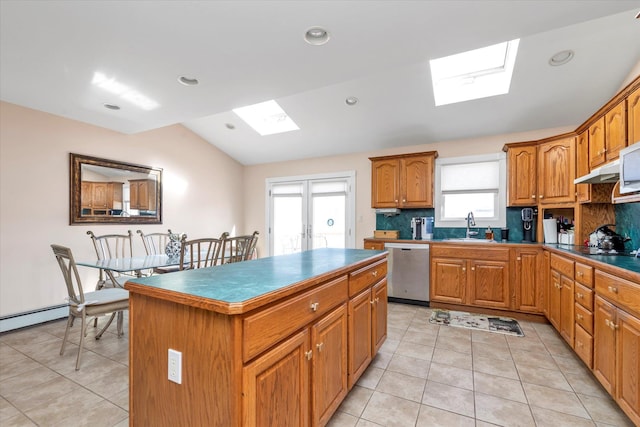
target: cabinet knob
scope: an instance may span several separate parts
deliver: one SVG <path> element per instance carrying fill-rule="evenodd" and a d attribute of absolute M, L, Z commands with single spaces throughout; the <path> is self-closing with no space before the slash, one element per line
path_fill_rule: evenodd
<path fill-rule="evenodd" d="M 608 286 L 608 288 L 609 292 L 616 293 L 618 292 L 618 289 L 617 288 L 612 286 Z"/>
<path fill-rule="evenodd" d="M 318 343 L 316 346 L 319 352 L 321 352 L 323 348 L 324 344 L 325 343 Z"/>
<path fill-rule="evenodd" d="M 402 203 L 406 203 L 406 199 L 401 200 L 404 202 Z"/>
<path fill-rule="evenodd" d="M 543 195 L 539 195 L 539 197 L 541 200 L 544 196 Z"/>
<path fill-rule="evenodd" d="M 370 304 L 373 305 L 375 304 L 375 300 L 370 300 Z"/>
<path fill-rule="evenodd" d="M 374 270 L 372 273 L 373 276 L 376 277 L 377 277 L 378 272 L 376 271 L 378 270 Z"/>
<path fill-rule="evenodd" d="M 395 203 L 398 203 L 398 201 L 399 200 L 395 199 Z"/>
<path fill-rule="evenodd" d="M 475 271 L 475 267 L 472 267 L 471 270 L 474 271 Z"/>
<path fill-rule="evenodd" d="M 578 320 L 583 320 L 583 316 L 581 314 L 577 314 L 576 316 Z"/>
<path fill-rule="evenodd" d="M 521 257 L 518 257 L 516 258 L 518 262 L 519 261 L 521 260 Z"/>
<path fill-rule="evenodd" d="M 579 276 L 583 276 L 584 274 L 584 273 L 579 271 L 578 273 L 577 271 L 577 275 Z"/>
<path fill-rule="evenodd" d="M 462 269 L 463 272 L 467 270 L 466 269 L 464 266 Z"/>
<path fill-rule="evenodd" d="M 535 199 L 536 198 L 535 194 L 530 197 L 533 199 Z"/>
<path fill-rule="evenodd" d="M 375 300 L 376 304 L 380 303 L 379 302 L 379 297 L 376 297 Z"/>
<path fill-rule="evenodd" d="M 577 293 L 576 295 L 579 299 L 583 299 L 584 297 L 585 296 L 581 293 Z"/>
<path fill-rule="evenodd" d="M 608 319 L 605 319 L 605 322 L 604 322 L 606 326 L 609 326 L 609 322 L 610 323 Z"/>
<path fill-rule="evenodd" d="M 312 356 L 312 351 L 310 350 L 304 353 L 306 358 L 308 359 L 306 360 L 311 360 Z"/>
<path fill-rule="evenodd" d="M 313 303 L 312 303 L 310 307 L 312 311 L 316 312 L 319 306 L 319 303 L 317 302 Z"/>
<path fill-rule="evenodd" d="M 610 321 L 608 326 L 613 330 L 616 330 L 618 327 L 618 325 L 611 321 Z"/>

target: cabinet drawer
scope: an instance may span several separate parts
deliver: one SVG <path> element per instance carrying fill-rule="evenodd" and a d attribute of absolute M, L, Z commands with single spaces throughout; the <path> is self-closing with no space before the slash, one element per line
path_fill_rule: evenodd
<path fill-rule="evenodd" d="M 476 244 L 474 243 L 464 244 L 464 246 L 457 245 L 443 244 L 441 245 L 436 243 L 431 245 L 431 257 L 437 257 L 478 260 L 501 261 L 509 261 L 509 249 L 493 247 L 479 240 L 480 243 Z"/>
<path fill-rule="evenodd" d="M 591 334 L 593 334 L 593 316 L 592 311 L 586 309 L 578 303 L 575 303 L 575 323 L 580 326 L 586 331 Z"/>
<path fill-rule="evenodd" d="M 349 274 L 349 296 L 351 297 L 357 294 L 361 291 L 369 287 L 383 279 L 387 273 L 387 261 L 385 259 L 356 271 Z"/>
<path fill-rule="evenodd" d="M 303 328 L 311 322 L 347 300 L 348 280 L 345 276 L 322 285 L 309 291 L 247 317 L 243 321 L 244 336 L 243 347 L 243 361 L 247 361 L 288 336 L 292 333 Z"/>
<path fill-rule="evenodd" d="M 589 266 L 575 262 L 575 280 L 581 284 L 589 288 L 593 288 L 593 267 Z"/>
<path fill-rule="evenodd" d="M 576 353 L 584 362 L 590 369 L 593 367 L 593 337 L 589 333 L 579 326 L 576 326 L 575 335 L 575 344 L 574 349 Z"/>
<path fill-rule="evenodd" d="M 635 313 L 635 315 L 640 315 L 640 284 L 636 284 L 632 282 L 598 270 L 595 271 L 595 285 L 596 293 L 614 302 Z"/>
<path fill-rule="evenodd" d="M 574 277 L 574 261 L 560 256 L 552 253 L 551 256 L 551 268 L 559 272 L 565 276 L 572 278 Z"/>
<path fill-rule="evenodd" d="M 590 311 L 593 311 L 593 291 L 590 289 L 578 283 L 575 283 L 574 291 L 575 295 L 575 302 L 578 303 Z"/>

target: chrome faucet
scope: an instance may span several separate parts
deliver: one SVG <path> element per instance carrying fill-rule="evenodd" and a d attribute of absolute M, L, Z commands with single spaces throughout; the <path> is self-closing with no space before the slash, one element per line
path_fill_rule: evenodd
<path fill-rule="evenodd" d="M 472 211 L 470 211 L 467 216 L 466 219 L 467 224 L 466 231 L 466 238 L 469 238 L 474 235 L 476 235 L 479 233 L 476 231 L 472 231 L 471 232 L 470 227 L 475 227 L 476 225 L 474 216 Z"/>

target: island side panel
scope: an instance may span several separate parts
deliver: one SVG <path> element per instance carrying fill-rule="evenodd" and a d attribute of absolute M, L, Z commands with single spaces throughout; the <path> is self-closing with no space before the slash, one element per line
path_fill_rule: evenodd
<path fill-rule="evenodd" d="M 130 292 L 130 426 L 175 426 L 179 425 L 240 426 L 241 400 L 240 380 L 242 369 L 240 322 L 234 317 Z M 168 348 L 182 352 L 182 384 L 177 384 L 168 380 Z"/>

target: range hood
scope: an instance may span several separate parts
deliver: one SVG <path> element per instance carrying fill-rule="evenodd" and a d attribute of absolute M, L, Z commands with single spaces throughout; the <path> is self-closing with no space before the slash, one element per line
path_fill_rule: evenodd
<path fill-rule="evenodd" d="M 374 210 L 376 214 L 382 214 L 387 217 L 392 216 L 399 215 L 400 213 L 400 209 L 396 208 L 378 208 Z"/>
<path fill-rule="evenodd" d="M 606 183 L 614 183 L 619 180 L 619 173 L 620 171 L 619 160 L 615 160 L 600 167 L 592 170 L 589 174 L 585 175 L 574 180 L 574 184 L 589 183 L 593 184 Z"/>

